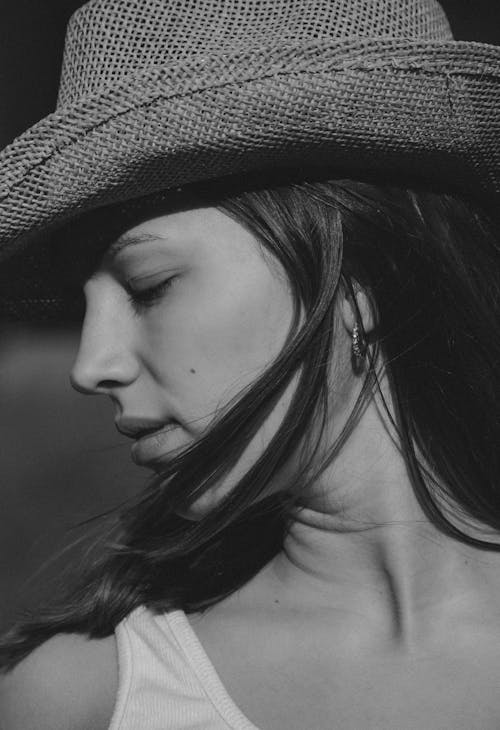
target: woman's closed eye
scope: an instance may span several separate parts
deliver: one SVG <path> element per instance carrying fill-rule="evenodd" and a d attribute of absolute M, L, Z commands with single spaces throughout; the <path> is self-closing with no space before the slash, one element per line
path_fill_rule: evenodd
<path fill-rule="evenodd" d="M 136 309 L 143 309 L 153 306 L 163 295 L 169 287 L 170 287 L 175 276 L 174 276 L 160 282 L 156 285 L 141 289 L 133 288 L 128 284 L 126 288 L 130 301 Z"/>

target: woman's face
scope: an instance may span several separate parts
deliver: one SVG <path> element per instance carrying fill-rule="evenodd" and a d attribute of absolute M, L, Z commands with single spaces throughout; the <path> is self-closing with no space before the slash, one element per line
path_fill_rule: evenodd
<path fill-rule="evenodd" d="M 267 261 L 256 240 L 245 228 L 215 208 L 203 207 L 157 216 L 131 228 L 113 244 L 84 288 L 87 306 L 79 350 L 70 378 L 74 388 L 86 394 L 107 394 L 114 403 L 117 428 L 130 432 L 170 425 L 167 429 L 133 442 L 132 453 L 135 463 L 158 471 L 177 451 L 196 440 L 210 424 L 218 409 L 258 376 L 282 350 L 292 321 L 292 297 L 282 268 L 276 260 Z M 256 460 L 281 424 L 295 387 L 293 382 L 227 479 L 204 496 L 190 509 L 194 519 L 204 514 Z"/>

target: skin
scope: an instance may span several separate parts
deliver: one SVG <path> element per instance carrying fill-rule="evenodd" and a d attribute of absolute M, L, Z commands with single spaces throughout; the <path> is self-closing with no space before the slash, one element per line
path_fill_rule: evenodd
<path fill-rule="evenodd" d="M 213 208 L 192 210 L 159 217 L 128 230 L 127 237 L 148 234 L 154 241 L 125 247 L 113 257 L 108 255 L 84 288 L 87 304 L 79 351 L 70 378 L 73 387 L 84 394 L 109 395 L 115 407 L 115 420 L 134 418 L 162 421 L 175 418 L 181 426 L 161 441 L 161 456 L 150 468 L 159 467 L 180 449 L 199 437 L 210 425 L 217 411 L 254 380 L 283 347 L 292 319 L 292 297 L 275 263 L 267 261 L 251 235 L 232 219 Z M 224 481 L 184 512 L 190 519 L 200 519 L 236 482 L 253 463 L 281 422 L 293 390 L 293 386 L 251 443 L 234 470 Z M 148 308 L 133 306 L 126 285 L 138 291 L 155 286 L 171 276 L 175 277 L 163 297 Z"/>
<path fill-rule="evenodd" d="M 298 511 L 282 552 L 241 589 L 205 613 L 188 617 L 231 697 L 254 724 L 267 730 L 294 730 L 305 727 L 355 729 L 456 728 L 500 728 L 500 711 L 498 698 L 500 606 L 499 556 L 457 543 L 439 533 L 426 519 L 416 500 L 397 441 L 377 397 L 368 404 L 348 442 L 307 495 L 305 510 Z M 271 362 L 283 347 L 292 319 L 292 296 L 280 265 L 264 256 L 252 234 L 215 208 L 197 208 L 148 220 L 127 233 L 154 235 L 154 240 L 122 249 L 114 259 L 107 257 L 85 286 L 87 312 L 70 382 L 81 393 L 111 397 L 117 417 L 176 418 L 180 425 L 163 440 L 164 458 L 203 434 L 215 412 Z M 331 413 L 323 447 L 332 442 L 353 407 L 362 379 L 351 367 L 352 302 L 339 298 L 332 372 Z M 190 519 L 201 519 L 257 458 L 282 421 L 296 384 L 294 380 L 228 477 L 187 510 Z M 133 277 L 133 287 L 151 286 L 172 274 L 178 275 L 170 289 L 148 309 L 135 309 L 124 284 Z M 366 331 L 373 326 L 368 301 L 361 290 L 357 296 Z M 282 486 L 298 464 L 295 454 L 272 488 Z M 390 405 L 392 396 L 382 374 L 382 390 Z"/>

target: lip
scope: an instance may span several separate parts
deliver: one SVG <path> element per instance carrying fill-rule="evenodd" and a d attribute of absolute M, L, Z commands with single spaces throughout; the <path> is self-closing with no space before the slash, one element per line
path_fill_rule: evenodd
<path fill-rule="evenodd" d="M 135 444 L 144 443 L 154 437 L 160 436 L 164 433 L 169 432 L 179 425 L 174 422 L 169 422 L 164 424 L 159 428 L 146 430 L 146 431 L 139 434 L 136 438 Z"/>
<path fill-rule="evenodd" d="M 159 428 L 150 431 L 137 436 L 131 448 L 131 453 L 132 459 L 137 466 L 148 466 L 152 468 L 168 461 L 172 458 L 175 452 L 184 445 L 184 439 L 180 428 L 180 424 L 176 421 L 171 421 Z M 170 436 L 173 431 L 177 431 L 174 437 Z"/>
<path fill-rule="evenodd" d="M 167 419 L 160 421 L 142 418 L 122 418 L 122 419 L 115 421 L 115 426 L 120 433 L 130 438 L 137 439 L 145 437 L 158 431 L 173 423 L 175 419 Z"/>

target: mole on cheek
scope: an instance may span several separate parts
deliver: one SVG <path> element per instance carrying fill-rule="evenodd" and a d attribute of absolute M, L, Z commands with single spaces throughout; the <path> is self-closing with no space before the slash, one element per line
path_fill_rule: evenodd
<path fill-rule="evenodd" d="M 192 374 L 195 374 L 196 370 L 195 372 L 195 369 L 191 368 L 190 371 Z"/>

